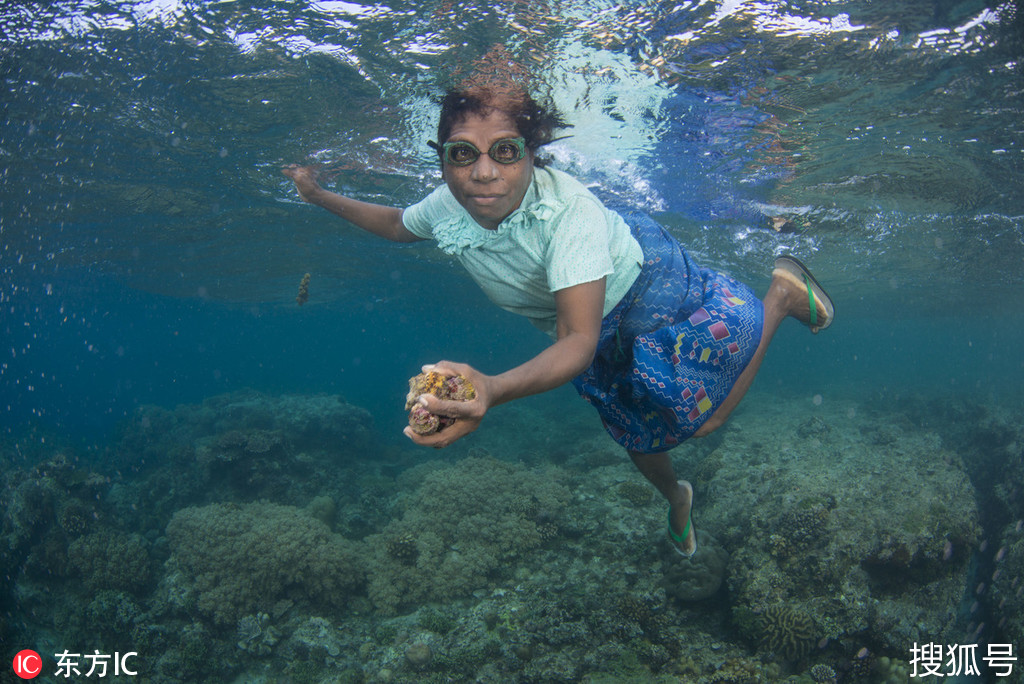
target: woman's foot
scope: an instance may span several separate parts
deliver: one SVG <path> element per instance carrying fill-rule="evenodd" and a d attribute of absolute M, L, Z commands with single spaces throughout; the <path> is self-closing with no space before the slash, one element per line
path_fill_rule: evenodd
<path fill-rule="evenodd" d="M 668 534 L 670 542 L 677 553 L 687 558 L 693 556 L 696 551 L 697 545 L 695 531 L 691 518 L 693 492 L 690 483 L 684 480 L 678 480 L 678 494 L 671 500 L 668 518 Z"/>
<path fill-rule="evenodd" d="M 778 299 L 785 315 L 792 316 L 809 327 L 815 333 L 830 326 L 834 318 L 834 306 L 829 296 L 806 267 L 794 257 L 783 256 L 776 259 L 769 294 L 774 294 Z"/>

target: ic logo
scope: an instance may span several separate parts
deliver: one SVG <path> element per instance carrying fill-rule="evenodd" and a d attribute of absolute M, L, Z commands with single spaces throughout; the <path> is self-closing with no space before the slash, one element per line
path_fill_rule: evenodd
<path fill-rule="evenodd" d="M 13 663 L 14 672 L 22 679 L 32 679 L 39 675 L 42 669 L 42 661 L 38 653 L 32 650 L 26 649 L 19 652 L 15 657 Z"/>

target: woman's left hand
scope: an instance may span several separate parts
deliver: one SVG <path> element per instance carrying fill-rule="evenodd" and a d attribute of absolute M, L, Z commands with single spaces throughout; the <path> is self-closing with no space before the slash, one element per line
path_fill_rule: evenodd
<path fill-rule="evenodd" d="M 419 435 L 409 427 L 404 428 L 404 434 L 417 444 L 437 448 L 445 447 L 476 430 L 490 406 L 490 398 L 489 387 L 490 377 L 465 364 L 446 361 L 441 361 L 435 364 L 422 366 L 423 373 L 433 371 L 448 376 L 462 375 L 470 380 L 476 393 L 476 397 L 470 401 L 444 400 L 428 394 L 421 395 L 419 401 L 430 412 L 434 414 L 454 418 L 454 423 L 433 434 Z"/>

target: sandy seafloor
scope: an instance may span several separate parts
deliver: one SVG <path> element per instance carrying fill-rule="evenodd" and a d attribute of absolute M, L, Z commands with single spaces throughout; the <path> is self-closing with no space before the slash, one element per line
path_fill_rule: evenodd
<path fill-rule="evenodd" d="M 555 412 L 546 404 L 523 402 L 493 410 L 486 429 L 441 453 L 379 444 L 368 412 L 336 395 L 272 395 L 241 391 L 174 408 L 143 407 L 122 428 L 100 465 L 85 465 L 58 447 L 29 454 L 8 446 L 3 453 L 3 548 L 7 589 L 17 604 L 0 626 L 5 641 L 29 643 L 44 654 L 87 642 L 112 653 L 131 643 L 143 681 L 160 682 L 874 682 L 911 680 L 911 643 L 978 644 L 977 664 L 987 680 L 994 674 L 982 659 L 988 641 L 1024 642 L 1024 533 L 1019 522 L 1023 432 L 1017 406 L 912 396 L 786 397 L 756 387 L 723 430 L 673 451 L 678 471 L 695 482 L 699 552 L 689 561 L 675 555 L 665 539 L 665 506 L 578 400 Z M 982 539 L 982 520 L 993 533 Z"/>

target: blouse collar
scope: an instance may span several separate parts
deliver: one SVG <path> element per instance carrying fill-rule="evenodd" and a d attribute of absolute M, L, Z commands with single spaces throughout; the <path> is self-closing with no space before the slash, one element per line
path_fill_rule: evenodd
<path fill-rule="evenodd" d="M 550 220 L 564 205 L 561 201 L 541 197 L 538 184 L 536 172 L 520 205 L 493 230 L 486 229 L 479 225 L 465 209 L 459 205 L 459 210 L 434 228 L 433 234 L 439 248 L 445 253 L 457 256 L 462 254 L 465 250 L 479 247 L 491 241 L 505 237 L 529 228 L 539 222 Z"/>

